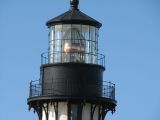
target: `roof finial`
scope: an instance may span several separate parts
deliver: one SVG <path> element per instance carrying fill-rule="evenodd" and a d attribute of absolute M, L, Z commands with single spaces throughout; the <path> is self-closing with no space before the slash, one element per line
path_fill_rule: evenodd
<path fill-rule="evenodd" d="M 78 10 L 78 8 L 79 0 L 70 0 L 70 9 L 73 10 Z"/>

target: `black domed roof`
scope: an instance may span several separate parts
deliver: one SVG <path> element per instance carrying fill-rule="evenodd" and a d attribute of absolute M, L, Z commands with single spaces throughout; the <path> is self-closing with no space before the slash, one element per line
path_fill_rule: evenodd
<path fill-rule="evenodd" d="M 102 24 L 96 20 L 90 17 L 84 13 L 80 11 L 77 7 L 78 5 L 77 6 L 73 6 L 71 2 L 71 9 L 68 11 L 50 20 L 45 24 L 49 27 L 56 24 L 82 24 L 95 26 L 99 28 L 103 25 Z"/>

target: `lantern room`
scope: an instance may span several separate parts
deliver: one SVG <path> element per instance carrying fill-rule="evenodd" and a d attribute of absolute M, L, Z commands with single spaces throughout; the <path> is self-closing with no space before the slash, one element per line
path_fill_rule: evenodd
<path fill-rule="evenodd" d="M 60 63 L 72 63 L 70 62 L 77 63 L 98 64 L 105 66 L 104 65 L 104 57 L 103 55 L 98 53 L 98 31 L 101 26 L 101 23 L 90 17 L 79 10 L 78 7 L 79 2 L 74 1 L 70 0 L 70 10 L 48 21 L 46 25 L 48 26 L 49 30 L 48 38 L 49 38 L 48 48 L 48 52 L 42 54 L 42 62 L 51 64 Z"/>
<path fill-rule="evenodd" d="M 97 63 L 98 45 L 98 28 L 95 27 L 95 26 L 79 24 L 63 24 L 61 25 L 54 25 L 49 28 L 49 49 L 48 53 L 49 57 L 49 63 L 60 63 L 73 62 L 90 63 L 95 64 Z"/>

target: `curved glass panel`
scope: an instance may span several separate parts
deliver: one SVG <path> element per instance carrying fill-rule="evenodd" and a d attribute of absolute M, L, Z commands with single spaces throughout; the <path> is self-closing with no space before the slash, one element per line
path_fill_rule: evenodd
<path fill-rule="evenodd" d="M 49 38 L 49 49 L 48 53 L 49 53 L 48 59 L 49 63 L 59 63 L 74 62 L 78 62 L 92 64 L 97 64 L 98 44 L 98 30 L 96 27 L 87 25 L 71 24 L 64 24 L 62 25 L 57 25 L 50 27 Z"/>

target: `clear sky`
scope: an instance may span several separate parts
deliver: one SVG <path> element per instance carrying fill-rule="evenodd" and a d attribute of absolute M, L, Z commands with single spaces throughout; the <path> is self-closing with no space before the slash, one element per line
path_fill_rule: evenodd
<path fill-rule="evenodd" d="M 115 114 L 108 113 L 108 120 L 160 120 L 160 45 L 160 0 L 80 0 L 80 4 L 79 6 L 80 10 L 104 24 L 100 30 L 99 45 L 100 52 L 106 55 L 106 70 L 104 73 L 104 80 L 111 81 L 116 84 L 116 98 L 118 102 L 117 110 Z M 37 115 L 28 111 L 27 100 L 29 89 L 29 81 L 39 79 L 40 55 L 43 52 L 47 51 L 48 39 L 47 37 L 48 33 L 48 29 L 45 25 L 46 21 L 68 10 L 69 8 L 69 0 L 0 0 L 0 83 L 0 120 L 38 120 Z"/>

